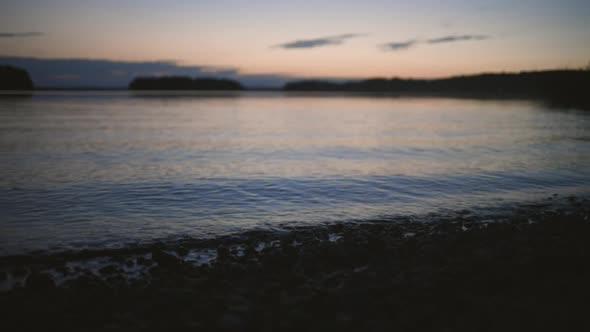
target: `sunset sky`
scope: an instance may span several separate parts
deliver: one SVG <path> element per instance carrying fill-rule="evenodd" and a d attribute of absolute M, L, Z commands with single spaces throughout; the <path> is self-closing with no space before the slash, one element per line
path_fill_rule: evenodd
<path fill-rule="evenodd" d="M 296 1 L 245 0 L 187 1 L 116 1 L 112 0 L 92 1 L 59 0 L 53 1 L 3 0 L 0 4 L 0 62 L 26 65 L 27 61 L 50 59 L 76 59 L 109 60 L 108 75 L 125 80 L 136 74 L 186 74 L 259 78 L 258 85 L 282 77 L 358 78 L 373 77 L 432 77 L 494 71 L 509 71 L 584 67 L 590 62 L 590 0 L 485 1 L 481 0 L 459 1 Z M 49 85 L 61 80 L 74 84 L 78 81 L 91 84 L 78 67 L 70 69 L 64 63 L 48 72 L 31 69 L 33 77 Z M 156 65 L 137 70 L 133 62 Z"/>

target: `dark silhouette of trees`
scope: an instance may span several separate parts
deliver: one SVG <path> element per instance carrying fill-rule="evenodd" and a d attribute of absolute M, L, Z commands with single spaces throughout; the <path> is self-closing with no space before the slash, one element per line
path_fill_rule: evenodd
<path fill-rule="evenodd" d="M 323 81 L 299 81 L 287 83 L 282 89 L 290 91 L 344 91 L 381 92 L 405 94 L 424 94 L 475 97 L 515 97 L 538 98 L 557 104 L 590 108 L 590 70 L 552 70 L 548 71 L 484 74 L 425 80 L 392 78 L 392 79 L 379 78 L 339 83 Z"/>
<path fill-rule="evenodd" d="M 303 81 L 289 82 L 284 86 L 284 90 L 304 91 L 317 90 L 339 91 L 396 92 L 441 93 L 462 93 L 469 94 L 474 93 L 520 95 L 524 94 L 535 95 L 544 94 L 552 90 L 563 89 L 571 89 L 578 90 L 580 86 L 588 88 L 590 80 L 590 72 L 583 70 L 556 70 L 549 71 L 471 75 L 429 80 L 392 78 L 392 79 L 379 78 L 339 83 L 323 81 Z"/>
<path fill-rule="evenodd" d="M 230 79 L 204 78 L 193 78 L 181 76 L 168 76 L 166 77 L 143 77 L 135 78 L 129 85 L 129 89 L 134 90 L 244 90 L 243 86 L 238 82 Z"/>
<path fill-rule="evenodd" d="M 23 69 L 11 66 L 0 66 L 0 90 L 32 90 L 34 86 L 32 81 L 27 71 Z"/>

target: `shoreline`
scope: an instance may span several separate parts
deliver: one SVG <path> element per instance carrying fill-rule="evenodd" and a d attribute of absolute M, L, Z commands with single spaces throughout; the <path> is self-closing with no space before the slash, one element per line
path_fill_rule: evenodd
<path fill-rule="evenodd" d="M 468 211 L 458 211 L 453 215 L 435 217 L 432 222 L 410 220 L 393 222 L 377 221 L 294 228 L 287 232 L 257 231 L 209 240 L 186 240 L 175 243 L 157 243 L 144 247 L 64 253 L 53 255 L 1 257 L 0 262 L 2 283 L 18 275 L 23 280 L 13 290 L 0 292 L 0 309 L 6 314 L 8 326 L 24 330 L 43 326 L 65 330 L 142 330 L 146 329 L 263 330 L 359 330 L 401 329 L 497 330 L 562 329 L 577 323 L 585 323 L 585 300 L 590 293 L 587 281 L 590 276 L 590 199 L 570 197 L 552 200 L 552 204 L 542 203 L 518 206 L 495 219 L 482 219 Z M 25 319 L 32 316 L 41 318 L 32 321 Z"/>
<path fill-rule="evenodd" d="M 286 97 L 304 96 L 309 97 L 362 97 L 385 98 L 413 98 L 420 99 L 437 98 L 467 100 L 502 101 L 520 101 L 538 103 L 552 109 L 557 109 L 587 111 L 590 109 L 589 101 L 584 99 L 553 98 L 527 94 L 488 92 L 469 93 L 457 92 L 435 92 L 381 91 L 375 91 L 355 90 L 351 91 L 341 90 L 300 90 L 266 89 L 222 90 L 136 90 L 113 88 L 48 88 L 23 91 L 0 90 L 0 98 L 31 98 L 37 94 L 84 93 L 125 93 L 134 98 L 182 98 L 201 97 L 204 93 L 211 97 L 219 98 L 223 97 L 230 98 L 244 97 L 248 93 L 258 93 L 279 94 Z"/>
<path fill-rule="evenodd" d="M 272 227 L 255 228 L 239 230 L 227 233 L 201 237 L 187 236 L 177 236 L 140 240 L 130 240 L 117 245 L 81 247 L 77 248 L 69 246 L 57 247 L 43 249 L 37 248 L 23 249 L 19 252 L 0 254 L 0 271 L 8 265 L 50 265 L 56 262 L 89 259 L 110 256 L 142 255 L 157 250 L 172 250 L 176 248 L 209 250 L 215 249 L 219 246 L 241 246 L 252 243 L 272 242 L 290 236 L 313 233 L 327 239 L 329 234 L 335 234 L 345 228 L 366 225 L 393 224 L 403 228 L 413 228 L 417 225 L 433 227 L 442 224 L 454 223 L 458 218 L 473 225 L 500 222 L 508 222 L 520 215 L 528 215 L 537 219 L 541 214 L 549 212 L 554 213 L 571 209 L 576 209 L 581 205 L 590 203 L 590 195 L 585 193 L 571 194 L 554 194 L 541 199 L 518 202 L 507 202 L 486 206 L 474 206 L 470 208 L 456 209 L 447 208 L 421 214 L 393 214 L 364 219 L 350 219 L 338 221 L 326 221 L 315 223 L 287 224 L 278 224 Z"/>

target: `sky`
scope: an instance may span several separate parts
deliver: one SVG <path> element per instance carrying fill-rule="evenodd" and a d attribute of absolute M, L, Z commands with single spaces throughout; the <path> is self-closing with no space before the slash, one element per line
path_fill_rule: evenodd
<path fill-rule="evenodd" d="M 223 0 L 205 1 L 174 0 L 162 1 L 144 0 L 140 1 L 4 0 L 0 4 L 0 63 L 20 64 L 30 71 L 36 84 L 51 86 L 111 86 L 126 85 L 133 76 L 181 74 L 196 76 L 216 76 L 240 79 L 248 85 L 271 86 L 295 78 L 354 79 L 373 77 L 401 77 L 430 78 L 473 73 L 586 67 L 590 61 L 590 0 L 542 0 L 398 1 L 394 0 L 336 1 Z"/>

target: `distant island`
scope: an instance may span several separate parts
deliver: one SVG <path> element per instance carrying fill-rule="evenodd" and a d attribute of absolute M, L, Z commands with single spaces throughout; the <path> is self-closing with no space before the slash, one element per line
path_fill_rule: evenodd
<path fill-rule="evenodd" d="M 317 80 L 306 80 L 289 82 L 282 89 L 287 91 L 341 91 L 374 92 L 409 94 L 461 96 L 498 97 L 517 97 L 536 98 L 563 105 L 580 106 L 590 108 L 590 70 L 551 70 L 549 71 L 537 71 L 514 73 L 494 73 L 436 79 L 426 79 L 378 78 L 340 83 Z"/>
<path fill-rule="evenodd" d="M 27 71 L 23 69 L 11 66 L 2 65 L 0 68 L 0 90 L 32 90 L 34 87 L 33 82 L 30 77 Z"/>
<path fill-rule="evenodd" d="M 167 76 L 163 77 L 140 77 L 133 80 L 129 85 L 129 90 L 244 90 L 244 88 L 239 82 L 228 79 L 206 78 L 193 78 L 181 76 Z"/>
<path fill-rule="evenodd" d="M 377 78 L 340 82 L 325 80 L 303 80 L 287 82 L 283 87 L 277 87 L 276 90 L 289 91 L 302 91 L 365 92 L 412 96 L 438 96 L 488 98 L 525 98 L 542 100 L 552 105 L 590 109 L 590 65 L 587 69 L 530 71 L 514 73 L 487 73 L 435 79 Z M 186 76 L 164 76 L 162 77 L 137 77 L 128 84 L 128 90 L 218 90 L 222 91 L 235 90 L 248 90 L 237 80 L 206 77 L 193 78 Z M 31 90 L 35 89 L 32 79 L 26 70 L 8 65 L 0 65 L 0 90 Z M 67 90 L 94 90 L 81 87 Z"/>

